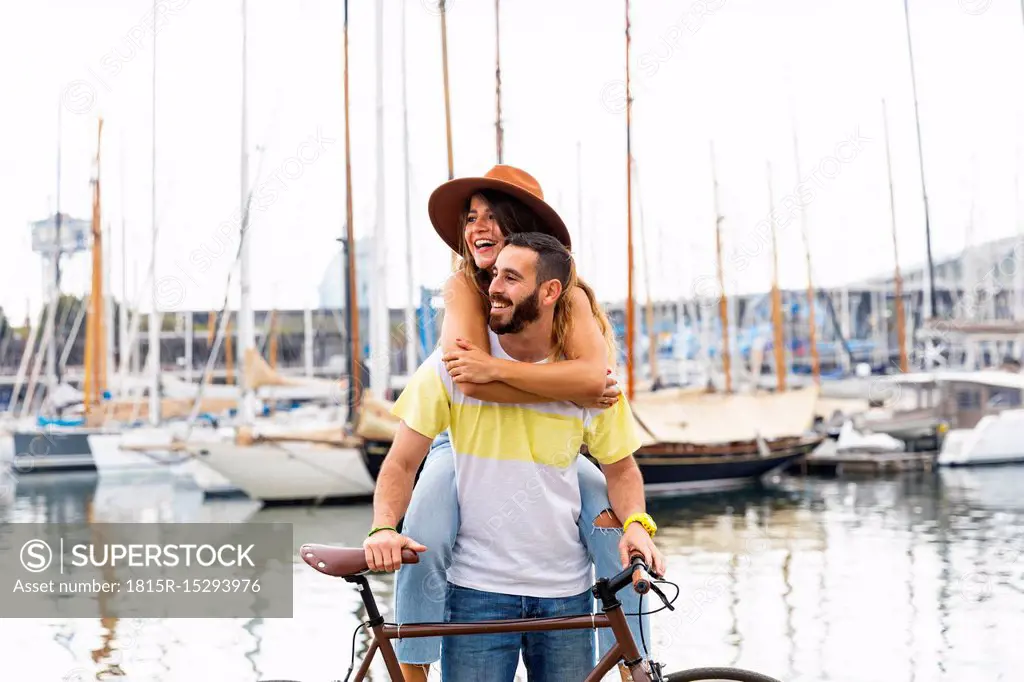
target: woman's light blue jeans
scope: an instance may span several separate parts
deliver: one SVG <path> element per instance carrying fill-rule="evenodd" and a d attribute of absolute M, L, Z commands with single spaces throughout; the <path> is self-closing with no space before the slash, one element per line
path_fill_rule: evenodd
<path fill-rule="evenodd" d="M 454 466 L 454 457 L 447 431 L 434 440 L 415 487 L 402 527 L 403 534 L 426 546 L 428 551 L 421 553 L 419 563 L 403 565 L 397 573 L 395 619 L 396 623 L 444 622 L 448 589 L 447 574 L 460 521 Z M 595 527 L 594 520 L 611 507 L 604 475 L 590 460 L 580 456 L 578 470 L 582 512 L 578 521 L 581 539 L 590 556 L 598 577 L 611 577 L 622 570 L 618 547 L 622 534 L 621 528 Z M 440 660 L 441 637 L 399 639 L 394 643 L 399 662 L 409 664 L 429 664 Z M 626 616 L 638 648 L 643 655 L 639 629 L 641 620 L 648 647 L 652 640 L 649 616 Z M 617 594 L 625 613 L 639 613 L 639 596 L 628 586 Z M 598 655 L 602 656 L 614 645 L 615 637 L 608 627 L 598 629 Z"/>

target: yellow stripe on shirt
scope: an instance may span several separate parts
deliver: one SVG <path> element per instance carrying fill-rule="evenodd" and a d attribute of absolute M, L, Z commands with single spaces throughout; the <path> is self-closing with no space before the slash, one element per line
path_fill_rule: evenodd
<path fill-rule="evenodd" d="M 458 453 L 482 458 L 509 461 L 527 461 L 564 468 L 568 466 L 578 454 L 583 440 L 583 422 L 581 418 L 533 410 L 522 405 L 485 403 L 481 404 L 464 404 L 457 402 L 452 406 L 451 437 L 453 448 Z"/>
<path fill-rule="evenodd" d="M 413 375 L 392 408 L 392 414 L 400 418 L 408 427 L 424 436 L 432 439 L 449 427 L 451 420 L 451 401 L 445 385 L 439 373 L 437 363 L 428 361 L 421 365 Z"/>
<path fill-rule="evenodd" d="M 642 446 L 642 440 L 633 414 L 625 397 L 620 395 L 619 400 L 612 407 L 596 412 L 587 425 L 584 438 L 590 452 L 600 464 L 612 464 L 636 452 Z"/>
<path fill-rule="evenodd" d="M 392 413 L 404 421 L 409 428 L 431 439 L 449 428 L 454 451 L 464 455 L 496 460 L 530 462 L 562 468 L 569 466 L 584 442 L 597 462 L 611 464 L 632 454 L 641 446 L 642 441 L 627 401 L 623 395 L 612 408 L 594 411 L 583 410 L 569 403 L 556 402 L 531 405 L 488 403 L 468 398 L 450 381 L 438 350 L 416 371 L 394 405 Z"/>

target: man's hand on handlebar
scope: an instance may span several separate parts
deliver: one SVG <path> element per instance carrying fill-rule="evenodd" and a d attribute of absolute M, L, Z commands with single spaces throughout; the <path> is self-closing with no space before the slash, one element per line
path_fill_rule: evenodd
<path fill-rule="evenodd" d="M 402 564 L 402 549 L 407 548 L 416 552 L 428 551 L 426 547 L 412 539 L 390 530 L 380 530 L 364 540 L 363 545 L 368 566 L 371 571 L 386 571 L 390 572 L 398 570 Z"/>
<path fill-rule="evenodd" d="M 664 557 L 660 550 L 656 547 L 653 540 L 645 528 L 640 523 L 631 523 L 625 531 L 619 544 L 620 556 L 623 568 L 630 566 L 630 557 L 634 555 L 642 555 L 646 564 L 656 575 L 661 576 L 665 575 L 666 566 Z"/>

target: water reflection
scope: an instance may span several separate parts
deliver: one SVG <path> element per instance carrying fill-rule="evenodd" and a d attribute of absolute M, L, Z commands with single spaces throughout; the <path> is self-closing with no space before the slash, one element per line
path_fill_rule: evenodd
<path fill-rule="evenodd" d="M 0 507 L 0 520 L 5 522 L 44 523 L 80 523 L 86 520 L 89 507 L 93 500 L 98 481 L 97 474 L 86 472 L 70 472 L 65 474 L 53 473 L 41 473 L 21 476 L 16 479 L 13 500 L 7 505 Z"/>
<path fill-rule="evenodd" d="M 758 669 L 790 682 L 908 680 L 1005 680 L 1024 663 L 1024 650 L 1016 641 L 1024 623 L 1024 528 L 1024 467 L 940 472 L 880 480 L 785 479 L 777 486 L 651 504 L 670 563 L 670 578 L 681 587 L 676 610 L 656 613 L 649 644 L 671 668 L 719 664 Z M 366 615 L 355 591 L 342 580 L 326 577 L 295 563 L 295 616 L 291 619 L 45 619 L 0 621 L 0 634 L 10 671 L 33 671 L 23 680 L 201 680 L 340 679 L 350 663 L 353 629 Z M 167 521 L 287 522 L 293 524 L 296 547 L 306 541 L 357 545 L 373 518 L 370 506 L 262 509 L 246 501 L 203 502 L 200 492 L 166 476 L 101 481 L 93 474 L 35 474 L 19 478 L 13 494 L 0 501 L 0 522 Z M 385 618 L 391 618 L 393 579 L 377 576 L 371 581 Z M 369 639 L 361 632 L 356 641 L 357 657 L 366 652 Z M 372 680 L 388 679 L 379 661 L 371 672 Z M 0 525 L 0 551 L 7 548 Z"/>

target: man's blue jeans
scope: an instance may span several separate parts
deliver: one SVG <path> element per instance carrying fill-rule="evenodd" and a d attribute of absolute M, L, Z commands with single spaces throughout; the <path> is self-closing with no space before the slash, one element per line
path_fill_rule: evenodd
<path fill-rule="evenodd" d="M 521 652 L 531 682 L 571 682 L 584 679 L 596 664 L 593 633 L 589 630 L 566 630 L 560 631 L 451 636 L 443 637 L 441 653 L 442 679 L 446 682 L 513 682 Z M 541 598 L 509 595 L 473 590 L 448 583 L 445 621 L 460 622 L 522 618 L 565 617 L 589 612 L 592 604 L 590 591 L 566 598 Z"/>
<path fill-rule="evenodd" d="M 403 565 L 397 573 L 396 586 L 395 620 L 399 623 L 436 622 L 443 621 L 447 591 L 447 574 L 460 521 L 454 469 L 454 458 L 447 431 L 435 438 L 416 484 L 402 528 L 403 533 L 426 546 L 428 551 L 421 553 L 419 563 Z M 622 534 L 621 528 L 596 527 L 593 520 L 610 507 L 606 481 L 600 469 L 582 456 L 578 466 L 581 497 L 581 513 L 578 522 L 581 540 L 588 551 L 598 577 L 611 577 L 622 570 L 618 547 Z M 396 640 L 395 649 L 400 662 L 410 664 L 429 664 L 440 660 L 440 637 Z M 639 626 L 642 619 L 647 642 L 651 642 L 650 616 L 626 616 L 636 643 L 640 646 Z M 624 613 L 639 613 L 639 596 L 630 588 L 618 593 Z M 598 653 L 603 656 L 614 645 L 615 639 L 609 627 L 598 630 Z M 596 605 L 592 603 L 583 613 L 591 612 Z"/>

